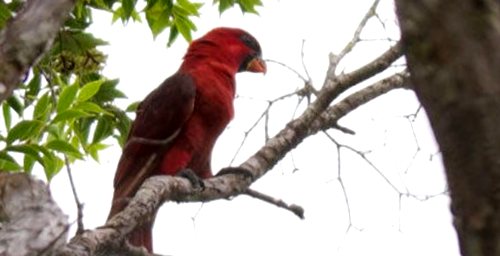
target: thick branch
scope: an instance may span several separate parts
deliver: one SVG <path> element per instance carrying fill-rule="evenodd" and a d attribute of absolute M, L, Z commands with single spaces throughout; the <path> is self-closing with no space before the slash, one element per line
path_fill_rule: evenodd
<path fill-rule="evenodd" d="M 2 227 L 0 231 L 0 255 L 15 255 L 19 256 L 28 255 L 51 255 L 55 251 L 66 243 L 68 226 L 67 218 L 52 199 L 48 188 L 42 181 L 36 180 L 29 176 L 24 174 L 12 174 L 2 173 L 0 176 L 0 219 L 2 223 Z"/>
<path fill-rule="evenodd" d="M 0 39 L 0 102 L 10 96 L 13 91 L 29 69 L 36 61 L 40 57 L 49 49 L 54 38 L 74 5 L 74 0 L 31 0 L 26 2 L 22 10 L 8 23 L 6 28 L 1 32 Z"/>
<path fill-rule="evenodd" d="M 409 74 L 406 70 L 402 72 L 395 74 L 363 89 L 350 95 L 341 101 L 330 107 L 324 112 L 310 125 L 308 134 L 314 134 L 319 131 L 328 129 L 336 126 L 338 120 L 346 115 L 360 106 L 365 104 L 371 100 L 380 96 L 394 89 L 401 88 L 409 88 Z"/>

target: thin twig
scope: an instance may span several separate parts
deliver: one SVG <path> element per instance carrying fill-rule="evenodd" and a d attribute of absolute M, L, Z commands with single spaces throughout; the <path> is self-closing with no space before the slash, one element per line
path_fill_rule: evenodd
<path fill-rule="evenodd" d="M 341 124 L 336 123 L 332 125 L 332 128 L 336 129 L 346 134 L 353 135 L 355 135 L 355 131 L 353 131 L 353 130 L 346 127 L 339 125 Z"/>
<path fill-rule="evenodd" d="M 306 78 L 296 70 L 291 67 L 288 65 L 282 62 L 276 60 L 270 59 L 266 59 L 265 61 L 270 63 L 274 63 L 284 67 L 296 74 L 298 77 L 306 83 L 309 81 L 307 78 Z"/>
<path fill-rule="evenodd" d="M 296 95 L 300 95 L 301 90 L 298 90 L 278 97 L 272 100 L 268 100 L 267 102 L 267 106 L 262 113 L 252 125 L 247 130 L 243 132 L 244 134 L 239 146 L 238 147 L 229 163 L 229 167 L 233 164 L 236 159 L 236 158 L 246 142 L 250 134 L 261 121 L 264 120 L 265 124 L 265 140 L 266 142 L 269 138 L 269 134 L 267 130 L 268 126 L 267 125 L 269 112 L 274 103 Z"/>
<path fill-rule="evenodd" d="M 253 190 L 249 188 L 244 191 L 244 194 L 256 198 L 274 205 L 278 207 L 283 208 L 290 211 L 300 218 L 300 219 L 304 219 L 304 209 L 300 206 L 293 204 L 289 205 L 283 201 L 284 200 L 274 198 L 270 196 L 254 190 Z"/>
<path fill-rule="evenodd" d="M 346 230 L 346 234 L 350 229 L 352 226 L 353 228 L 352 216 L 349 199 L 348 196 L 346 188 L 344 184 L 341 173 L 341 148 L 342 146 L 329 134 L 325 131 L 324 133 L 330 141 L 331 141 L 336 145 L 337 153 L 337 180 L 339 183 L 341 187 L 343 193 L 344 199 L 346 205 L 348 216 L 349 225 L 348 226 Z"/>
<path fill-rule="evenodd" d="M 77 209 L 77 229 L 76 234 L 78 235 L 84 232 L 83 215 L 83 204 L 81 203 L 77 194 L 76 187 L 74 183 L 71 171 L 71 169 L 68 157 L 64 154 L 64 159 L 67 172 L 69 179 L 70 184 Z"/>
<path fill-rule="evenodd" d="M 312 79 L 305 64 L 305 55 L 304 51 L 305 45 L 305 40 L 306 39 L 302 40 L 301 53 L 301 60 L 302 66 L 307 77 L 307 83 L 312 83 Z"/>
<path fill-rule="evenodd" d="M 340 61 L 349 53 L 350 53 L 356 44 L 356 43 L 360 41 L 360 36 L 369 19 L 371 19 L 376 13 L 376 9 L 380 1 L 381 0 L 375 0 L 372 5 L 363 18 L 360 22 L 351 39 L 344 47 L 339 54 L 335 54 L 331 53 L 330 56 L 330 65 L 327 72 L 327 75 L 330 79 L 335 77 L 335 72 Z"/>

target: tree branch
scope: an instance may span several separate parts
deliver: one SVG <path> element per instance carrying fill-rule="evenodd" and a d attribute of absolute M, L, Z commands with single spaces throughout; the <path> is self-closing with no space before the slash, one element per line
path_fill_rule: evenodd
<path fill-rule="evenodd" d="M 310 125 L 308 133 L 310 134 L 314 134 L 322 130 L 326 130 L 330 128 L 336 128 L 337 122 L 338 120 L 358 107 L 379 96 L 386 93 L 391 90 L 398 88 L 409 88 L 409 74 L 406 70 L 402 72 L 397 73 L 350 95 L 341 101 L 332 106 L 327 109 Z"/>
<path fill-rule="evenodd" d="M 268 195 L 262 193 L 258 191 L 251 189 L 247 189 L 244 194 L 254 198 L 259 199 L 266 202 L 274 205 L 278 207 L 283 208 L 290 211 L 295 214 L 295 215 L 301 219 L 304 219 L 304 210 L 301 206 L 293 204 L 290 205 L 283 201 L 284 200 L 274 198 Z"/>
<path fill-rule="evenodd" d="M 25 174 L 12 174 L 2 173 L 0 176 L 0 219 L 2 223 L 2 227 L 0 231 L 0 255 L 15 255 L 19 256 L 28 255 L 51 255 L 66 243 L 67 233 L 69 227 L 66 216 L 52 199 L 48 187 L 41 181 L 35 179 Z"/>
<path fill-rule="evenodd" d="M 354 33 L 352 38 L 344 47 L 339 54 L 335 54 L 331 53 L 329 57 L 330 57 L 330 66 L 327 72 L 327 76 L 331 78 L 335 77 L 335 72 L 339 63 L 347 54 L 351 52 L 355 45 L 360 41 L 360 37 L 361 33 L 369 20 L 376 15 L 376 9 L 380 1 L 381 0 L 375 0 L 363 18 L 360 22 Z"/>
<path fill-rule="evenodd" d="M 74 0 L 31 0 L 26 2 L 22 9 L 7 25 L 0 35 L 0 102 L 9 97 L 30 68 L 50 47 L 54 38 L 74 5 Z"/>

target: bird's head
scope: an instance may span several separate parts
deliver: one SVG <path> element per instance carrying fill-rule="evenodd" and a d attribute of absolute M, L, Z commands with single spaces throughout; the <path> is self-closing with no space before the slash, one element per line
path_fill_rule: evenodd
<path fill-rule="evenodd" d="M 205 58 L 222 63 L 235 72 L 242 72 L 244 71 L 266 73 L 266 65 L 262 57 L 261 47 L 255 38 L 250 34 L 243 30 L 235 28 L 220 27 L 210 31 L 202 37 L 192 42 L 184 59 L 193 58 Z"/>

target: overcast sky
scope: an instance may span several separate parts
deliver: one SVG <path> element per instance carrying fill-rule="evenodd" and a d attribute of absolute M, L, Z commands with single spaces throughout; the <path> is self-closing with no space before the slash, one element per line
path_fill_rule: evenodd
<path fill-rule="evenodd" d="M 366 155 L 400 192 L 414 194 L 418 198 L 402 196 L 382 178 L 379 173 L 356 154 L 346 149 L 341 150 L 340 176 L 348 196 L 351 221 L 339 178 L 336 146 L 322 133 L 308 139 L 269 173 L 252 186 L 259 191 L 304 207 L 306 217 L 303 221 L 286 211 L 260 201 L 243 196 L 234 199 L 205 203 L 166 203 L 158 214 L 154 232 L 155 252 L 175 256 L 204 255 L 459 255 L 456 237 L 449 211 L 449 199 L 445 194 L 422 200 L 428 196 L 442 193 L 446 188 L 440 157 L 424 114 L 420 111 L 413 123 L 404 117 L 417 111 L 418 103 L 411 91 L 398 90 L 373 101 L 342 119 L 340 123 L 356 132 L 353 137 L 334 130 L 329 132 L 335 139 L 361 151 L 371 152 Z M 259 9 L 260 15 L 242 14 L 237 8 L 219 15 L 215 6 L 205 3 L 200 18 L 194 21 L 198 27 L 195 38 L 218 26 L 240 27 L 250 32 L 260 41 L 264 57 L 287 64 L 305 76 L 302 66 L 301 48 L 304 40 L 304 62 L 315 86 L 319 88 L 323 82 L 330 52 L 338 52 L 352 36 L 356 27 L 373 1 L 366 0 L 343 1 L 264 1 L 265 6 Z M 145 24 L 130 23 L 125 26 L 119 23 L 112 25 L 110 14 L 95 15 L 92 31 L 111 44 L 102 48 L 109 57 L 104 72 L 109 78 L 120 78 L 120 88 L 130 97 L 120 102 L 123 106 L 143 98 L 167 77 L 177 70 L 188 44 L 179 38 L 172 48 L 165 48 L 167 35 L 161 35 L 155 41 Z M 267 75 L 245 73 L 237 75 L 236 117 L 221 137 L 213 154 L 213 169 L 217 170 L 230 164 L 243 138 L 244 134 L 264 111 L 269 101 L 300 88 L 304 84 L 294 73 L 276 64 L 269 63 Z M 109 141 L 111 147 L 102 154 L 100 164 L 90 160 L 77 163 L 73 169 L 79 195 L 85 205 L 84 218 L 87 229 L 103 224 L 108 212 L 112 191 L 112 179 L 121 151 L 114 141 Z M 377 56 L 391 45 L 387 38 L 398 39 L 398 33 L 393 11 L 392 1 L 382 0 L 378 9 L 380 16 L 369 23 L 361 38 L 368 39 L 360 44 L 341 66 L 347 73 Z M 297 97 L 275 103 L 270 113 L 269 134 L 274 135 L 295 115 L 304 109 L 304 104 L 297 106 Z M 76 218 L 76 212 L 66 175 L 62 171 L 51 184 L 54 196 L 73 222 Z M 250 135 L 232 165 L 240 164 L 264 144 L 264 126 L 261 122 Z"/>

